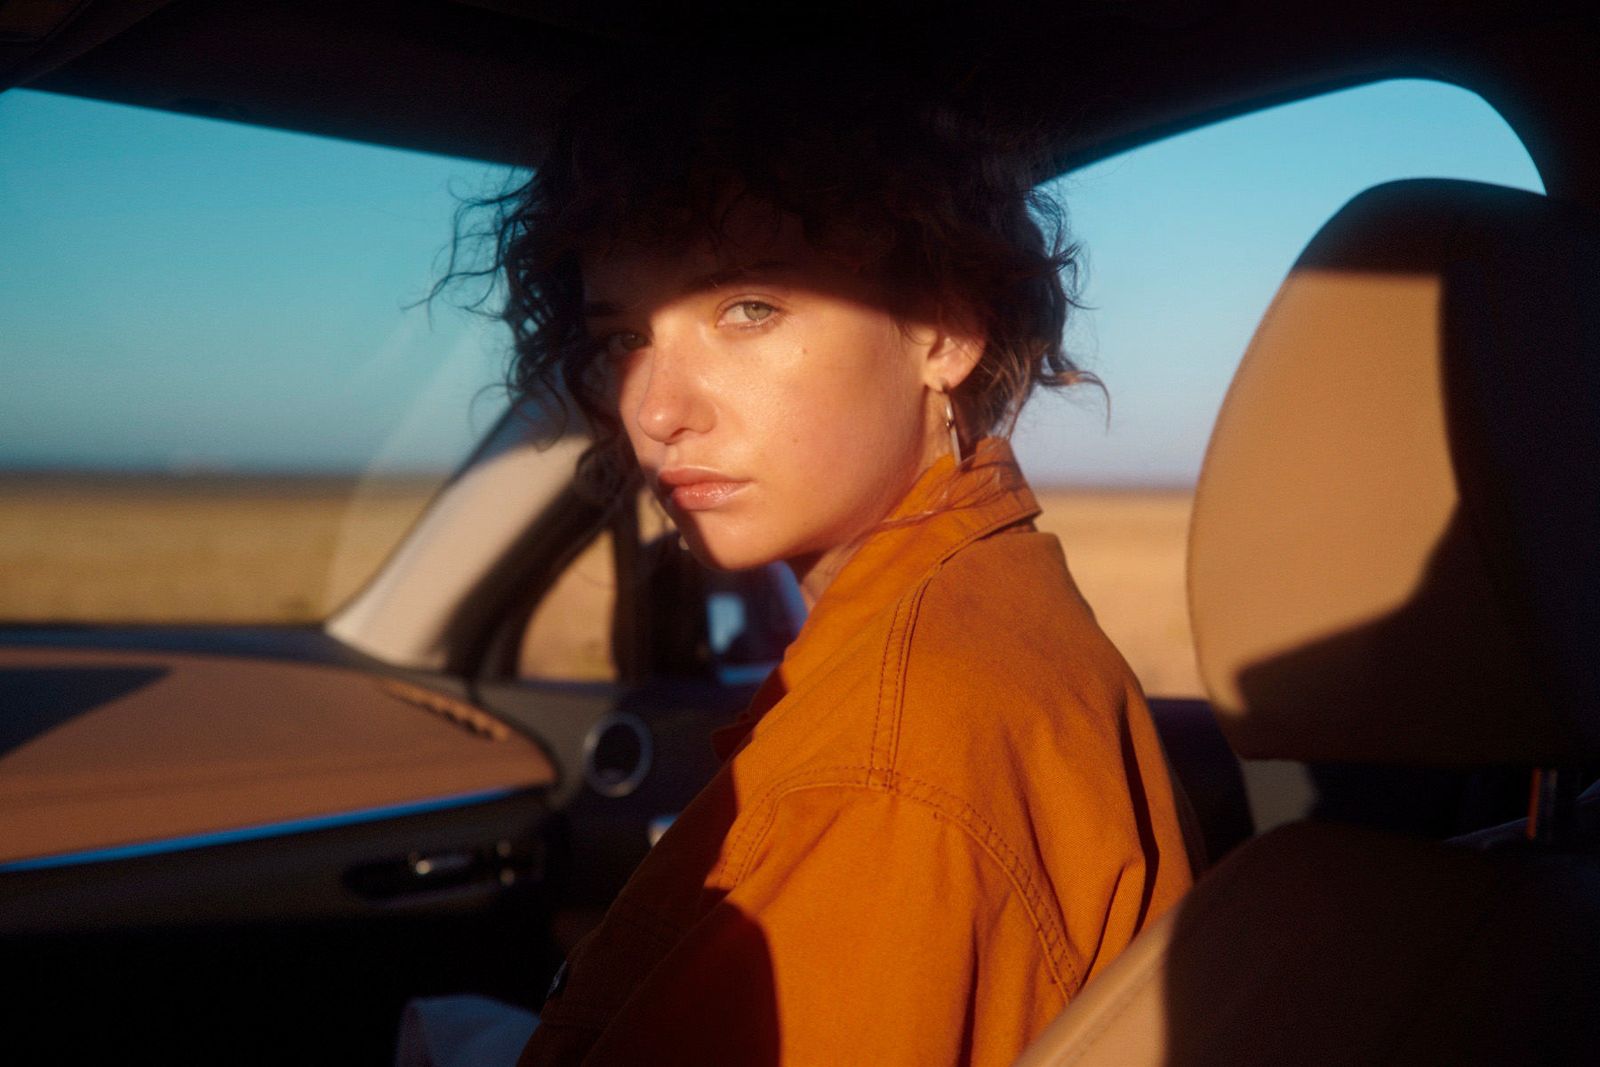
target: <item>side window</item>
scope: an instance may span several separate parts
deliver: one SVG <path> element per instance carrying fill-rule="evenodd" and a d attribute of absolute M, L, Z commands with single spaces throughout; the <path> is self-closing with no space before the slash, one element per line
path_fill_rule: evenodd
<path fill-rule="evenodd" d="M 617 519 L 574 557 L 535 606 L 519 641 L 515 675 L 524 680 L 587 682 L 635 681 L 651 677 L 701 678 L 727 685 L 755 685 L 776 664 L 803 622 L 804 608 L 797 584 L 785 566 L 776 564 L 746 572 L 724 573 L 702 568 L 681 545 L 663 514 L 643 496 L 634 512 Z"/>
<path fill-rule="evenodd" d="M 1036 398 L 1022 417 L 1015 439 L 1018 455 L 1044 506 L 1041 526 L 1060 535 L 1072 570 L 1102 624 L 1152 696 L 1201 695 L 1187 619 L 1184 578 L 1187 527 L 1193 488 L 1212 423 L 1237 363 L 1278 285 L 1310 238 L 1351 196 L 1381 182 L 1412 177 L 1462 178 L 1543 191 L 1529 155 L 1510 127 L 1484 100 L 1462 88 L 1406 79 L 1377 83 L 1251 114 L 1137 149 L 1070 173 L 1051 184 L 1085 253 L 1080 309 L 1068 334 L 1068 349 L 1107 384 L 1109 408 L 1092 393 Z"/>
<path fill-rule="evenodd" d="M 615 548 L 612 532 L 603 530 L 570 563 L 535 608 L 524 631 L 517 659 L 517 677 L 528 679 L 571 681 L 616 681 L 619 675 L 613 650 L 612 627 L 616 595 Z"/>
<path fill-rule="evenodd" d="M 706 604 L 709 654 L 718 678 L 726 684 L 755 684 L 778 662 L 804 621 L 805 609 L 799 588 L 791 572 L 783 564 L 773 564 L 754 571 L 708 575 Z"/>

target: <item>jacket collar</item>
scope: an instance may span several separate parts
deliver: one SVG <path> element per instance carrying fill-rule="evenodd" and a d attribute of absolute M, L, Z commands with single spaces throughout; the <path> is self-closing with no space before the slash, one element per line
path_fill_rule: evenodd
<path fill-rule="evenodd" d="M 892 605 L 922 577 L 965 546 L 1002 529 L 1030 520 L 1041 512 L 1018 467 L 1009 443 L 1002 439 L 985 437 L 976 444 L 973 455 L 958 467 L 950 456 L 943 456 L 924 472 L 898 506 L 862 543 L 814 605 L 803 628 L 738 720 L 712 737 L 719 756 L 725 759 L 738 747 L 758 719 L 838 651 L 873 618 Z"/>

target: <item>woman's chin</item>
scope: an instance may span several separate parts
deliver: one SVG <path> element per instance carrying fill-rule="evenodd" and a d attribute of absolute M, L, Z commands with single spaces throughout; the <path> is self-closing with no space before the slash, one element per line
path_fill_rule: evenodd
<path fill-rule="evenodd" d="M 750 542 L 749 539 L 718 535 L 722 532 L 699 528 L 693 521 L 680 525 L 680 532 L 690 551 L 703 566 L 717 571 L 736 571 L 752 569 L 779 560 L 782 556 Z"/>
<path fill-rule="evenodd" d="M 697 543 L 693 537 L 685 537 L 690 550 L 700 564 L 710 569 L 720 571 L 738 571 L 756 568 L 773 561 L 761 555 L 728 550 L 719 551 L 703 543 Z"/>

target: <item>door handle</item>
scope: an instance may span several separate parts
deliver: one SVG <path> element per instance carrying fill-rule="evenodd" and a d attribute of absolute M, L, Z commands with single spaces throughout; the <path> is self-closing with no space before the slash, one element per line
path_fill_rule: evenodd
<path fill-rule="evenodd" d="M 520 882 L 536 881 L 543 876 L 544 858 L 542 843 L 535 839 L 521 840 L 501 839 L 489 844 L 437 851 L 417 852 L 361 865 L 347 872 L 344 881 L 349 888 L 367 899 L 383 901 L 476 885 L 496 885 L 506 889 Z"/>

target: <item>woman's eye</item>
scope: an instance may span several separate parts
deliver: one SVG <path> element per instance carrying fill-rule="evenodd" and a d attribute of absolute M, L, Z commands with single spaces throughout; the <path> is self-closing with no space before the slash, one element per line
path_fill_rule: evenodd
<path fill-rule="evenodd" d="M 753 325 L 766 321 L 777 312 L 775 307 L 762 301 L 742 301 L 729 307 L 724 313 L 724 319 L 734 325 Z"/>
<path fill-rule="evenodd" d="M 621 357 L 645 346 L 649 342 L 642 334 L 632 331 L 620 331 L 603 337 L 602 344 L 607 354 L 613 357 Z"/>

